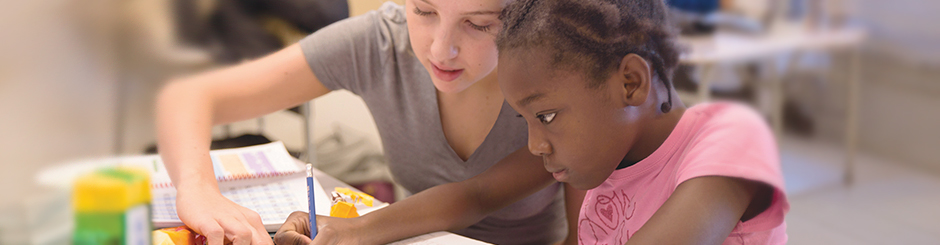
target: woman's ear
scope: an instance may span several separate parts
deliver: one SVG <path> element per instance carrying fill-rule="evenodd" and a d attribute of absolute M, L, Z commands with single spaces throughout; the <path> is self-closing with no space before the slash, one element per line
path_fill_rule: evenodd
<path fill-rule="evenodd" d="M 637 54 L 629 54 L 623 57 L 617 71 L 616 70 L 611 82 L 614 83 L 612 87 L 619 88 L 617 98 L 621 98 L 625 106 L 638 106 L 644 104 L 649 96 L 651 88 L 651 73 L 648 62 Z"/>

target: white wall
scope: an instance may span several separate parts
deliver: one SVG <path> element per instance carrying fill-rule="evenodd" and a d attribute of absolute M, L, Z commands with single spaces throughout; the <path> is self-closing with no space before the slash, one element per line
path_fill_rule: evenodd
<path fill-rule="evenodd" d="M 84 17 L 75 14 L 79 8 L 64 1 L 23 1 L 9 3 L 0 9 L 0 26 L 4 36 L 0 41 L 0 123 L 0 184 L 3 188 L 0 201 L 0 207 L 16 202 L 40 189 L 33 184 L 34 174 L 40 169 L 53 163 L 69 159 L 107 155 L 113 147 L 115 74 L 107 43 L 92 39 L 98 35 L 88 35 L 104 30 L 91 28 L 79 30 L 76 20 Z M 103 19 L 109 16 L 99 15 Z"/>
<path fill-rule="evenodd" d="M 940 28 L 937 24 L 940 20 L 938 13 L 940 9 L 940 1 L 932 0 L 895 0 L 891 1 L 875 0 L 851 0 L 853 9 L 861 18 L 862 22 L 868 26 L 872 34 L 872 38 L 870 48 L 879 52 L 901 56 L 906 60 L 918 64 L 929 64 L 934 67 L 940 67 L 940 46 L 936 45 L 940 42 Z M 935 79 L 934 82 L 940 82 L 940 79 Z"/>
<path fill-rule="evenodd" d="M 907 162 L 940 173 L 940 116 L 940 44 L 940 13 L 940 1 L 928 0 L 905 0 L 891 1 L 869 0 L 857 0 L 856 8 L 863 23 L 871 29 L 871 41 L 867 47 L 868 53 L 862 78 L 865 82 L 862 93 L 861 137 L 863 149 Z"/>

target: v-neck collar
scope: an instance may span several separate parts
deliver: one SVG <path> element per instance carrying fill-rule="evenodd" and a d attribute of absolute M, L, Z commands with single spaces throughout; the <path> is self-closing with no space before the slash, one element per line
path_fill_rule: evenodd
<path fill-rule="evenodd" d="M 491 139 L 494 132 L 502 122 L 503 114 L 507 112 L 508 103 L 504 100 L 502 101 L 497 119 L 495 121 L 484 139 L 465 160 L 462 160 L 447 140 L 446 136 L 443 131 L 443 127 L 441 119 L 440 107 L 438 95 L 436 88 L 431 83 L 430 86 L 432 90 L 433 117 L 435 124 L 435 129 L 438 140 L 447 150 L 451 159 L 465 164 L 473 160 L 483 149 Z"/>

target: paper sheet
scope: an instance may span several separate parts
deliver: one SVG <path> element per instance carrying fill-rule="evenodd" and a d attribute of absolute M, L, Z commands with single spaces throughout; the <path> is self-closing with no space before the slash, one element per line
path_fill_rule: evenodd
<path fill-rule="evenodd" d="M 490 244 L 482 241 L 472 239 L 448 232 L 439 231 L 402 240 L 388 244 L 391 245 L 473 245 Z"/>

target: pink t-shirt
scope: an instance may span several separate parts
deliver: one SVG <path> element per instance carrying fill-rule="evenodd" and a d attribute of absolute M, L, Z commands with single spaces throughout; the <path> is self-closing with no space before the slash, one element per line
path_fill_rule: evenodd
<path fill-rule="evenodd" d="M 696 177 L 707 176 L 728 176 L 763 182 L 775 188 L 772 203 L 768 209 L 746 222 L 738 222 L 723 244 L 786 244 L 787 238 L 784 217 L 790 207 L 785 195 L 777 147 L 773 136 L 764 120 L 752 110 L 744 106 L 730 103 L 706 103 L 689 108 L 663 144 L 647 158 L 631 166 L 615 171 L 600 186 L 588 191 L 581 208 L 579 220 L 579 244 L 625 244 L 630 237 L 643 226 L 675 190 L 680 183 Z"/>

